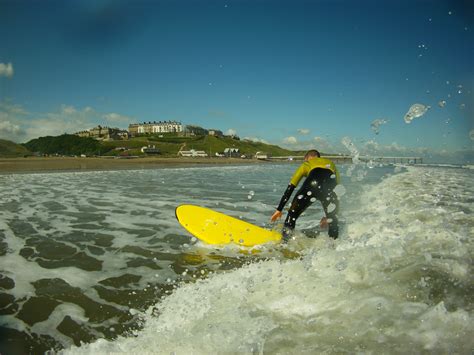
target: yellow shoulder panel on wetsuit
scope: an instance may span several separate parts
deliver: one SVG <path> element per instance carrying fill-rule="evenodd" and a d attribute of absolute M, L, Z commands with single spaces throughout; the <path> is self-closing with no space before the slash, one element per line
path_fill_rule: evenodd
<path fill-rule="evenodd" d="M 336 174 L 336 179 L 338 183 L 339 179 L 338 173 L 334 163 L 330 160 L 325 158 L 313 158 L 303 163 L 296 171 L 290 181 L 291 185 L 297 186 L 301 179 L 308 176 L 309 172 L 316 168 L 328 169 Z"/>

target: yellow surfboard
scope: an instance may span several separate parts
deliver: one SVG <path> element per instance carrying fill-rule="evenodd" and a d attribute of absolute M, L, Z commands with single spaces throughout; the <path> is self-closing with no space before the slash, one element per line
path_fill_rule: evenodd
<path fill-rule="evenodd" d="M 263 244 L 270 242 L 279 242 L 281 239 L 281 235 L 278 231 L 269 230 L 256 226 L 252 224 L 210 209 L 193 205 L 180 205 L 175 209 L 176 218 L 183 227 L 195 237 L 209 244 L 222 245 L 233 243 L 238 245 L 251 247 L 252 246 Z"/>

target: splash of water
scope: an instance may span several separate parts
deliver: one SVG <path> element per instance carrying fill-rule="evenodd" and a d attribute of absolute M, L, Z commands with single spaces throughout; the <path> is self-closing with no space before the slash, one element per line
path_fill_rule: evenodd
<path fill-rule="evenodd" d="M 359 151 L 350 138 L 346 136 L 342 138 L 341 142 L 350 152 L 350 154 L 352 158 L 352 163 L 347 170 L 346 174 L 348 177 L 352 177 L 353 172 L 360 163 L 360 159 L 359 158 L 360 154 Z M 359 174 L 354 178 L 358 180 L 363 178 L 364 177 Z"/>
<path fill-rule="evenodd" d="M 358 163 L 360 154 L 357 148 L 349 137 L 348 138 L 347 136 L 342 138 L 341 143 L 350 151 L 353 163 Z"/>
<path fill-rule="evenodd" d="M 373 121 L 372 121 L 371 125 L 371 129 L 375 132 L 374 133 L 378 135 L 380 131 L 379 128 L 382 125 L 388 123 L 388 120 L 382 119 L 377 119 Z"/>
<path fill-rule="evenodd" d="M 421 117 L 432 107 L 421 104 L 415 103 L 417 104 L 414 104 L 410 107 L 408 112 L 406 113 L 404 117 L 405 123 L 410 124 L 413 119 Z"/>

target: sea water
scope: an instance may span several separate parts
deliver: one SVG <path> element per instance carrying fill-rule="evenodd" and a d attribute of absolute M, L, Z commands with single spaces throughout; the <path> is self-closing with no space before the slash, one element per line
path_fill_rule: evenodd
<path fill-rule="evenodd" d="M 297 354 L 306 353 L 471 353 L 474 345 L 472 257 L 474 224 L 474 170 L 456 167 L 386 166 L 360 164 L 341 167 L 342 185 L 338 190 L 341 206 L 341 232 L 336 242 L 317 228 L 323 213 L 318 201 L 298 220 L 295 236 L 287 245 L 268 245 L 253 250 L 234 247 L 219 248 L 204 245 L 188 234 L 175 219 L 174 208 L 187 202 L 208 207 L 270 229 L 269 220 L 297 164 L 289 164 L 137 170 L 0 175 L 0 352 L 8 354 L 56 352 L 67 354 L 129 353 L 184 354 L 239 353 Z"/>

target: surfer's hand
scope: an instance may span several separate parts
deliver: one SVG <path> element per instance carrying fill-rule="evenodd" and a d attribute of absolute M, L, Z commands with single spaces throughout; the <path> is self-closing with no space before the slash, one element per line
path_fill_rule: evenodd
<path fill-rule="evenodd" d="M 328 221 L 326 217 L 323 217 L 320 222 L 320 227 L 321 229 L 325 229 L 328 228 Z"/>
<path fill-rule="evenodd" d="M 277 210 L 276 210 L 274 214 L 271 217 L 271 222 L 275 222 L 277 219 L 281 218 L 282 214 L 282 212 Z"/>

